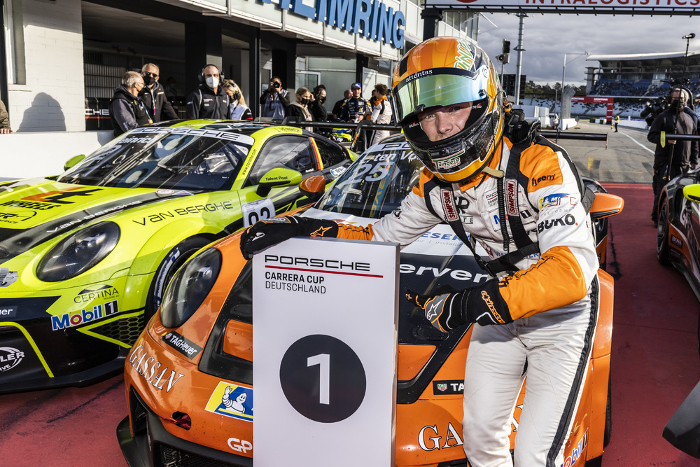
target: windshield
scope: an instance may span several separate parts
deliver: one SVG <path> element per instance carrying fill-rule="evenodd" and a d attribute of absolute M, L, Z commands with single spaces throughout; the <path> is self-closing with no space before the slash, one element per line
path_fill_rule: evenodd
<path fill-rule="evenodd" d="M 182 128 L 140 128 L 131 131 L 102 147 L 60 177 L 58 181 L 74 184 L 128 188 L 183 189 L 196 190 L 225 190 L 231 187 L 254 141 L 252 137 L 240 134 L 213 130 Z"/>
<path fill-rule="evenodd" d="M 379 218 L 397 209 L 403 199 L 418 182 L 423 165 L 414 154 L 401 135 L 388 141 L 371 147 L 351 166 L 339 178 L 333 186 L 319 201 L 315 208 L 324 210 L 369 218 Z"/>

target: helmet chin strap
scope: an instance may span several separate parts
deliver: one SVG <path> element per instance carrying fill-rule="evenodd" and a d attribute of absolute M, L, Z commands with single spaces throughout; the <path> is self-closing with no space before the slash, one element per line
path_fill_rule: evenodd
<path fill-rule="evenodd" d="M 496 178 L 501 178 L 504 176 L 504 172 L 501 170 L 494 169 L 488 166 L 485 166 L 482 170 L 482 172 Z"/>

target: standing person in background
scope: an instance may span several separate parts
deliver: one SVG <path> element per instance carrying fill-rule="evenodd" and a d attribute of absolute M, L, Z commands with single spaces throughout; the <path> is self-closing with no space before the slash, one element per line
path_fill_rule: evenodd
<path fill-rule="evenodd" d="M 237 84 L 232 80 L 226 80 L 223 85 L 224 90 L 228 95 L 231 101 L 230 108 L 230 118 L 233 120 L 252 120 L 253 118 L 251 110 L 247 106 L 244 98 Z"/>
<path fill-rule="evenodd" d="M 387 98 L 388 88 L 385 84 L 377 84 L 374 89 L 375 101 L 371 117 L 371 122 L 379 124 L 390 124 L 392 119 L 393 113 L 392 108 Z M 390 135 L 390 130 L 375 130 L 371 145 L 377 144 L 382 140 Z"/>
<path fill-rule="evenodd" d="M 114 93 L 109 105 L 109 113 L 115 137 L 120 135 L 127 131 L 153 122 L 145 105 L 138 96 L 145 86 L 144 81 L 140 73 L 131 71 L 127 71 L 122 78 L 122 85 L 115 89 Z"/>
<path fill-rule="evenodd" d="M 314 88 L 312 95 L 311 100 L 309 107 L 315 121 L 322 122 L 327 121 L 327 112 L 324 104 L 326 100 L 326 90 L 325 85 L 321 84 Z"/>
<path fill-rule="evenodd" d="M 614 119 L 614 124 L 615 132 L 618 132 L 618 125 L 620 121 L 620 117 L 618 114 Z"/>
<path fill-rule="evenodd" d="M 314 121 L 313 117 L 308 107 L 313 96 L 307 87 L 300 87 L 296 92 L 296 101 L 288 107 L 288 117 L 296 117 L 301 121 Z M 313 127 L 304 127 L 308 131 L 313 131 Z"/>
<path fill-rule="evenodd" d="M 290 104 L 288 98 L 288 92 L 283 88 L 281 80 L 277 76 L 273 76 L 268 87 L 263 93 L 260 98 L 260 103 L 262 106 L 261 116 L 275 119 L 276 120 L 283 120 L 287 115 L 287 109 Z"/>
<path fill-rule="evenodd" d="M 200 84 L 198 88 L 190 94 L 187 100 L 187 117 L 190 119 L 226 119 L 230 118 L 229 110 L 230 100 L 228 94 L 225 93 L 220 85 L 223 76 L 216 65 L 210 64 L 203 68 L 198 77 Z"/>
<path fill-rule="evenodd" d="M 334 121 L 340 119 L 343 104 L 352 96 L 352 92 L 349 90 L 344 90 L 344 98 L 336 102 L 332 110 L 332 117 Z"/>
<path fill-rule="evenodd" d="M 141 74 L 145 84 L 139 95 L 149 111 L 149 115 L 155 123 L 164 120 L 170 120 L 179 119 L 177 114 L 168 100 L 165 91 L 159 82 L 159 67 L 151 62 L 142 66 Z"/>
<path fill-rule="evenodd" d="M 346 122 L 355 123 L 359 122 L 364 116 L 370 114 L 371 110 L 368 101 L 361 96 L 361 85 L 359 82 L 353 84 L 351 88 L 352 92 L 352 96 L 343 105 L 341 111 L 340 119 Z"/>
<path fill-rule="evenodd" d="M 7 134 L 12 133 L 9 118 L 5 105 L 1 99 L 0 102 L 0 134 Z"/>

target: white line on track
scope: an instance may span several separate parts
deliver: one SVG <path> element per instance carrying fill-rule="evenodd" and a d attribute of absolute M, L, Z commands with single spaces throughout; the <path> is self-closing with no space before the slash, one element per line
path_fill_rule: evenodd
<path fill-rule="evenodd" d="M 634 139 L 634 138 L 627 134 L 623 132 L 618 132 L 620 133 L 625 136 L 626 136 L 631 139 L 634 143 L 638 145 L 647 151 L 653 154 L 654 154 L 654 151 L 645 146 Z"/>

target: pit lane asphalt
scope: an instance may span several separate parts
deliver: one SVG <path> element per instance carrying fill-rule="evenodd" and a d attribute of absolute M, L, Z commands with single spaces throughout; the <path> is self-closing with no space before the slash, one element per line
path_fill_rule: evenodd
<path fill-rule="evenodd" d="M 619 133 L 610 132 L 608 150 L 601 142 L 561 141 L 583 174 L 597 178 L 611 192 L 625 198 L 625 208 L 622 214 L 612 218 L 609 231 L 608 270 L 616 279 L 612 366 L 612 437 L 603 459 L 603 466 L 697 466 L 699 461 L 678 451 L 662 438 L 663 427 L 700 378 L 700 359 L 696 334 L 699 304 L 680 272 L 660 266 L 655 257 L 655 230 L 648 217 L 653 195 L 650 186 L 653 146 L 646 141 L 646 132 L 620 127 Z M 0 397 L 0 466 L 126 466 L 115 435 L 117 425 L 126 415 L 126 401 L 122 377 L 116 377 L 87 388 L 72 388 L 7 395 Z M 572 131 L 609 132 L 609 126 L 581 123 Z"/>

